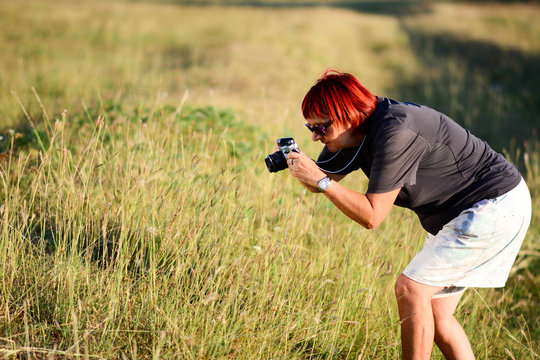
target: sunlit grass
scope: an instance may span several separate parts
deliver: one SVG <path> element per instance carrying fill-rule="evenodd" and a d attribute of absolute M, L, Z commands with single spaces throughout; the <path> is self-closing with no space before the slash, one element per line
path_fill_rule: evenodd
<path fill-rule="evenodd" d="M 420 28 L 427 33 L 443 33 L 464 37 L 470 40 L 481 40 L 490 42 L 506 48 L 516 48 L 531 54 L 540 54 L 540 44 L 535 36 L 524 36 L 524 34 L 538 34 L 540 30 L 540 24 L 534 20 L 540 16 L 540 7 L 517 2 L 512 4 L 504 3 L 466 3 L 454 4 L 441 2 L 432 7 L 433 11 L 410 19 L 409 25 Z"/>
<path fill-rule="evenodd" d="M 359 338 L 356 331 L 374 302 L 375 284 L 388 286 L 389 262 L 387 246 L 341 217 L 337 222 L 313 220 L 322 203 L 306 197 L 287 177 L 269 177 L 262 165 L 260 152 L 252 148 L 238 149 L 227 133 L 241 133 L 255 146 L 261 138 L 226 114 L 207 110 L 159 109 L 158 115 L 146 108 L 142 114 L 120 112 L 114 107 L 105 118 L 66 117 L 56 120 L 47 137 L 41 139 L 46 149 L 40 152 L 22 149 L 17 159 L 7 159 L 3 169 L 3 250 L 2 308 L 10 315 L 2 327 L 9 340 L 4 354 L 60 350 L 75 354 L 83 349 L 94 355 L 138 351 L 139 356 L 149 356 L 159 346 L 163 355 L 206 357 L 235 353 L 249 357 L 293 356 L 304 351 L 344 353 L 342 338 Z M 395 344 L 395 329 L 383 337 Z M 366 256 L 355 256 L 360 243 Z M 346 236 L 334 241 L 334 231 Z M 347 272 L 359 274 L 348 281 Z M 357 345 L 349 340 L 349 352 Z M 395 314 L 385 312 L 381 320 Z"/>
<path fill-rule="evenodd" d="M 105 357 L 119 353 L 134 358 L 160 355 L 166 358 L 212 358 L 226 356 L 249 358 L 356 357 L 360 352 L 369 358 L 396 358 L 399 353 L 398 318 L 393 302 L 393 279 L 419 248 L 423 232 L 412 214 L 396 209 L 379 229 L 370 232 L 351 222 L 322 199 L 302 189 L 283 173 L 269 175 L 263 164 L 261 150 L 268 136 L 238 121 L 232 114 L 209 108 L 144 107 L 124 108 L 119 104 L 108 103 L 102 116 L 89 114 L 63 114 L 41 130 L 40 141 L 19 145 L 18 156 L 6 158 L 2 166 L 2 266 L 3 354 L 84 354 Z M 477 349 L 488 357 L 501 349 L 492 347 L 489 338 L 504 337 L 506 312 L 496 314 L 484 308 L 491 305 L 492 291 L 468 292 L 460 313 Z M 516 343 L 509 339 L 514 354 L 535 350 L 532 335 L 522 334 Z M 511 309 L 514 284 L 501 300 L 503 309 Z M 238 135 L 247 140 L 244 145 L 235 143 Z M 523 348 L 518 344 L 526 338 L 532 343 Z M 15 143 L 18 133 L 9 139 Z"/>

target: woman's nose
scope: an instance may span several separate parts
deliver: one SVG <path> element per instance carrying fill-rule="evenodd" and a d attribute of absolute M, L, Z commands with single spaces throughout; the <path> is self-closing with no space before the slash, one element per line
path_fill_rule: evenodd
<path fill-rule="evenodd" d="M 313 133 L 312 131 L 312 141 L 317 141 L 322 137 L 314 131 Z"/>

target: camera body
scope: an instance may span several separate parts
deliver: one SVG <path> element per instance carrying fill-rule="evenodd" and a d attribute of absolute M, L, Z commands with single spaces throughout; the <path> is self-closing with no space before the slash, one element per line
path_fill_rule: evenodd
<path fill-rule="evenodd" d="M 300 152 L 298 146 L 292 137 L 287 137 L 285 138 L 280 138 L 277 140 L 278 150 L 274 153 L 269 155 L 265 158 L 265 162 L 267 167 L 270 172 L 277 172 L 285 169 L 288 167 L 287 162 L 287 156 L 291 151 Z"/>

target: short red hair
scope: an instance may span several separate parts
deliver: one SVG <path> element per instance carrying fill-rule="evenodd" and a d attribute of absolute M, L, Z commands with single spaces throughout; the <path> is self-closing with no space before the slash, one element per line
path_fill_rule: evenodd
<path fill-rule="evenodd" d="M 370 116 L 376 108 L 377 100 L 376 96 L 367 89 L 352 75 L 347 73 L 343 73 L 329 68 L 311 89 L 307 93 L 302 103 L 302 108 L 303 116 L 307 119 L 312 119 L 316 117 L 323 118 L 327 118 L 335 122 L 343 124 L 349 123 L 360 131 L 365 133 L 366 129 L 365 119 Z"/>

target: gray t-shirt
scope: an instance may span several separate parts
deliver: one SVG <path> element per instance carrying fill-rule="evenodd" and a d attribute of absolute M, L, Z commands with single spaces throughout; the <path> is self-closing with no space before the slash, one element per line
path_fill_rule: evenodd
<path fill-rule="evenodd" d="M 428 107 L 410 103 L 399 102 L 386 98 L 378 97 L 378 104 L 376 110 L 368 119 L 368 130 L 361 146 L 343 149 L 333 154 L 325 146 L 316 162 L 322 170 L 331 173 L 346 174 L 361 168 L 369 179 L 368 193 L 383 193 L 402 187 L 394 204 L 413 210 L 418 216 L 422 225 L 429 233 L 436 234 L 444 225 L 478 201 L 497 197 L 513 189 L 521 181 L 521 176 L 515 167 L 501 155 L 491 149 L 487 143 L 474 136 L 447 116 Z"/>

